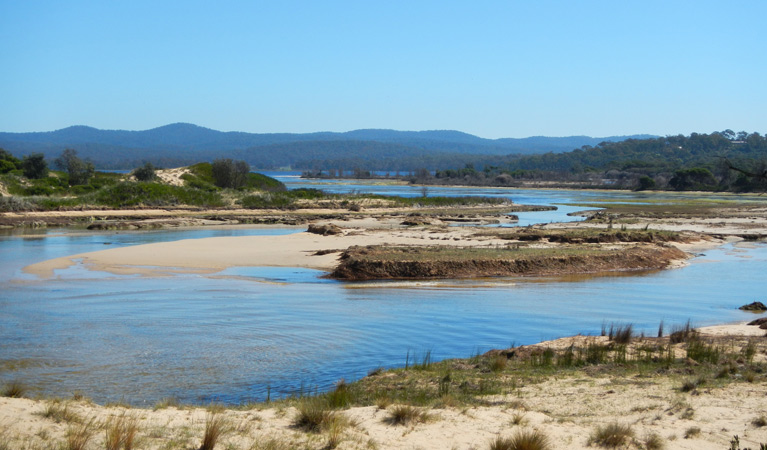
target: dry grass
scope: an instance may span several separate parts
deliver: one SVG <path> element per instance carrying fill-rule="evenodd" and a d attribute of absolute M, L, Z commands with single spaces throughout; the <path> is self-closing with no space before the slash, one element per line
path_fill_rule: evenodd
<path fill-rule="evenodd" d="M 663 450 L 665 447 L 665 443 L 662 437 L 655 433 L 650 433 L 644 437 L 643 442 L 645 450 Z"/>
<path fill-rule="evenodd" d="M 422 423 L 427 421 L 431 416 L 422 409 L 408 405 L 395 405 L 389 409 L 389 416 L 385 419 L 388 424 L 395 425 L 405 425 L 413 423 Z"/>
<path fill-rule="evenodd" d="M 513 425 L 517 425 L 517 426 L 521 425 L 525 425 L 527 422 L 527 420 L 524 413 L 516 413 L 512 416 L 511 423 Z"/>
<path fill-rule="evenodd" d="M 227 431 L 226 420 L 224 416 L 214 413 L 209 413 L 207 418 L 202 442 L 198 450 L 213 450 L 215 447 L 218 441 Z"/>
<path fill-rule="evenodd" d="M 696 437 L 700 435 L 701 434 L 701 430 L 699 427 L 695 426 L 689 428 L 685 430 L 684 437 L 686 439 L 688 439 Z"/>
<path fill-rule="evenodd" d="M 104 442 L 106 450 L 133 450 L 138 430 L 138 422 L 136 418 L 127 414 L 123 414 L 118 417 L 113 417 L 108 420 L 105 426 L 105 440 Z"/>
<path fill-rule="evenodd" d="M 615 448 L 626 445 L 634 438 L 634 433 L 630 425 L 626 425 L 615 423 L 614 423 L 603 426 L 599 426 L 589 438 L 589 445 L 595 444 L 601 447 L 611 448 Z"/>
<path fill-rule="evenodd" d="M 81 423 L 82 419 L 78 414 L 69 409 L 69 404 L 66 403 L 62 406 L 58 401 L 50 401 L 45 407 L 45 409 L 38 414 L 45 418 L 50 419 L 58 423 L 64 422 L 65 423 Z"/>
<path fill-rule="evenodd" d="M 0 395 L 4 397 L 17 398 L 21 398 L 25 396 L 27 390 L 26 386 L 21 383 L 17 381 L 12 381 L 7 384 L 3 386 L 2 392 Z"/>
<path fill-rule="evenodd" d="M 499 437 L 490 443 L 490 450 L 548 450 L 552 448 L 549 438 L 541 432 L 536 430 L 520 430 L 511 437 Z"/>
<path fill-rule="evenodd" d="M 67 432 L 64 446 L 62 450 L 85 450 L 88 443 L 94 435 L 94 424 L 92 420 L 74 426 L 70 426 Z"/>

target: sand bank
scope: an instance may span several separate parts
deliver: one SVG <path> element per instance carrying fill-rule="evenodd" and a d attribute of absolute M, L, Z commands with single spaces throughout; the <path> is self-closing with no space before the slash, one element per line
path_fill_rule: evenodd
<path fill-rule="evenodd" d="M 437 243 L 449 246 L 494 246 L 507 244 L 500 239 L 486 238 L 473 236 L 473 230 L 459 227 L 436 229 L 390 228 L 375 229 L 358 226 L 363 224 L 372 225 L 369 221 L 347 224 L 342 234 L 325 236 L 304 232 L 289 235 L 271 236 L 220 237 L 157 243 L 118 248 L 67 256 L 27 266 L 24 271 L 45 278 L 53 277 L 55 270 L 70 267 L 78 261 L 92 269 L 121 274 L 141 273 L 146 275 L 157 273 L 159 269 L 189 270 L 213 273 L 230 267 L 241 266 L 301 267 L 329 271 L 335 266 L 339 254 L 325 252 L 345 249 L 351 246 L 384 245 L 424 245 Z"/>

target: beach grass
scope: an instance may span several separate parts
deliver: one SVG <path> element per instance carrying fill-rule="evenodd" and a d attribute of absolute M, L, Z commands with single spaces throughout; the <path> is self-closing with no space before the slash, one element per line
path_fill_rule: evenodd
<path fill-rule="evenodd" d="M 634 438 L 635 434 L 630 425 L 616 423 L 612 423 L 601 426 L 598 426 L 589 439 L 589 444 L 607 448 L 618 448 L 626 445 Z"/>
<path fill-rule="evenodd" d="M 552 447 L 550 439 L 543 432 L 536 430 L 520 430 L 510 437 L 497 437 L 489 446 L 490 450 L 550 450 Z"/>

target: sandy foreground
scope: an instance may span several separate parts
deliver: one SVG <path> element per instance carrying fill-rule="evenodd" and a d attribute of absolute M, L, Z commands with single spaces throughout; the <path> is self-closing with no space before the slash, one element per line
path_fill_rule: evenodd
<path fill-rule="evenodd" d="M 428 409 L 429 418 L 425 423 L 394 425 L 388 421 L 392 407 L 355 407 L 341 412 L 348 422 L 338 433 L 339 449 L 487 449 L 497 436 L 510 436 L 519 430 L 536 430 L 548 436 L 554 449 L 587 449 L 590 437 L 598 426 L 614 423 L 630 425 L 635 435 L 635 444 L 628 448 L 644 448 L 646 437 L 656 435 L 667 449 L 727 449 L 734 435 L 739 435 L 741 448 L 758 448 L 760 442 L 767 442 L 767 428 L 762 421 L 767 413 L 767 385 L 763 382 L 731 382 L 722 387 L 705 388 L 694 394 L 679 392 L 679 380 L 664 376 L 628 377 L 597 377 L 551 377 L 542 383 L 520 386 L 513 394 L 492 397 L 493 406 L 452 407 Z M 175 448 L 194 449 L 200 445 L 211 408 L 170 407 L 153 410 L 114 406 L 99 406 L 84 400 L 40 400 L 0 398 L 0 440 L 11 444 L 7 448 L 43 448 L 45 442 L 63 441 L 67 435 L 89 423 L 93 433 L 89 448 L 104 448 L 105 425 L 121 416 L 134 420 L 137 426 L 137 448 L 148 449 Z M 225 421 L 227 431 L 216 446 L 223 449 L 294 448 L 326 449 L 330 433 L 309 433 L 293 426 L 296 408 L 279 404 L 275 406 L 262 405 L 249 409 L 215 410 Z M 764 330 L 739 324 L 700 328 L 702 335 L 730 336 L 764 336 Z M 575 340 L 601 338 L 578 336 L 538 344 L 553 347 L 567 347 Z M 66 410 L 69 418 L 51 412 Z M 765 357 L 762 353 L 756 358 L 763 361 Z"/>

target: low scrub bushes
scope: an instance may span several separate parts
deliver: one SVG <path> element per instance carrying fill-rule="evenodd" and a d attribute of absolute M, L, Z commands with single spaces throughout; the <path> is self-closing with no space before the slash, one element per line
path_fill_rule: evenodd
<path fill-rule="evenodd" d="M 186 187 L 174 186 L 157 183 L 136 182 L 138 183 L 125 182 L 97 192 L 94 199 L 98 204 L 106 205 L 114 208 L 136 206 L 170 206 L 181 205 L 198 206 L 219 207 L 224 205 L 221 197 L 218 193 L 198 190 Z"/>

